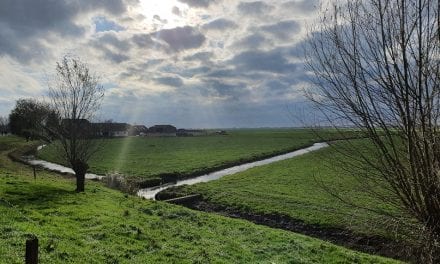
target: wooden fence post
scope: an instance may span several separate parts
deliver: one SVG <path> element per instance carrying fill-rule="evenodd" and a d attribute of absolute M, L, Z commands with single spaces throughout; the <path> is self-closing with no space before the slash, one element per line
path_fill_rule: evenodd
<path fill-rule="evenodd" d="M 34 180 L 36 180 L 36 167 L 34 164 L 33 168 L 33 172 Z"/>
<path fill-rule="evenodd" d="M 25 263 L 28 264 L 38 264 L 38 238 L 34 236 L 35 237 L 30 238 L 26 240 L 26 246 Z"/>

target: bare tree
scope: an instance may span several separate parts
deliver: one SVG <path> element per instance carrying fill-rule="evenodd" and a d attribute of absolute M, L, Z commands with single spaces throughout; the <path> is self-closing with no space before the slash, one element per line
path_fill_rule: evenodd
<path fill-rule="evenodd" d="M 429 242 L 431 252 L 437 250 L 440 239 L 440 136 L 439 132 L 440 102 L 440 1 L 430 0 L 353 0 L 343 2 L 333 1 L 323 13 L 321 20 L 309 35 L 307 54 L 307 60 L 310 70 L 315 74 L 315 87 L 308 95 L 336 124 L 347 121 L 363 131 L 370 140 L 374 148 L 368 155 L 360 155 L 362 162 L 375 169 L 369 173 L 370 177 L 359 179 L 363 181 L 383 182 L 383 187 L 395 196 L 400 206 L 416 219 L 423 228 Z M 427 254 L 426 262 L 433 261 L 434 254 Z"/>
<path fill-rule="evenodd" d="M 49 95 L 53 107 L 60 118 L 59 122 L 54 128 L 50 128 L 60 143 L 62 154 L 66 161 L 72 168 L 76 174 L 77 192 L 83 192 L 85 185 L 85 175 L 89 167 L 88 162 L 97 149 L 96 140 L 94 140 L 93 126 L 90 122 L 99 108 L 104 95 L 103 88 L 99 83 L 99 77 L 91 72 L 88 66 L 79 59 L 65 56 L 57 65 L 56 70 L 56 78 L 49 88 Z"/>

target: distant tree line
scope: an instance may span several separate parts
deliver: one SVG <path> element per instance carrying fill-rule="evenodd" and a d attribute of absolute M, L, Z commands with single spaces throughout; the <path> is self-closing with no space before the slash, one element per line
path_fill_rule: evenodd
<path fill-rule="evenodd" d="M 58 117 L 56 112 L 52 109 L 48 103 L 41 102 L 34 99 L 19 99 L 9 115 L 9 128 L 11 133 L 26 138 L 27 140 L 36 139 L 41 139 L 50 141 L 51 137 L 47 129 L 48 127 L 56 125 Z"/>
<path fill-rule="evenodd" d="M 3 135 L 7 134 L 9 131 L 9 119 L 6 117 L 0 116 L 0 134 Z"/>

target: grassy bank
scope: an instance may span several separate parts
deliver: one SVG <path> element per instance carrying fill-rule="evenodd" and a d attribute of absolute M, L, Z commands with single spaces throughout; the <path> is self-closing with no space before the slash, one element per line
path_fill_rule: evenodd
<path fill-rule="evenodd" d="M 228 131 L 228 135 L 216 135 L 200 137 L 176 137 L 166 138 L 134 137 L 103 140 L 101 151 L 90 161 L 90 171 L 99 174 L 105 174 L 111 172 L 118 172 L 128 176 L 139 177 L 145 179 L 157 179 L 161 176 L 172 175 L 179 177 L 186 177 L 212 171 L 216 169 L 227 167 L 297 149 L 311 144 L 320 140 L 319 136 L 309 130 L 303 129 L 245 129 Z M 49 146 L 39 153 L 39 158 L 59 163 L 63 163 L 54 146 Z M 334 131 L 327 130 L 320 134 L 331 139 L 337 135 Z"/>
<path fill-rule="evenodd" d="M 8 138 L 0 153 L 0 263 L 23 263 L 24 241 L 29 234 L 36 234 L 40 241 L 40 263 L 280 263 L 393 263 L 393 261 L 352 251 L 318 240 L 288 232 L 255 225 L 248 222 L 195 211 L 159 202 L 147 201 L 106 188 L 96 182 L 87 182 L 86 193 L 80 194 L 73 193 L 74 181 L 55 174 L 40 171 L 35 182 L 29 168 L 23 165 L 11 162 L 6 156 L 7 152 L 24 142 L 14 138 Z M 0 137 L 0 143 L 6 139 Z"/>
<path fill-rule="evenodd" d="M 352 173 L 348 173 L 337 161 L 348 159 L 332 147 L 331 147 L 265 166 L 258 167 L 211 182 L 177 188 L 168 191 L 172 196 L 198 193 L 202 195 L 204 200 L 228 210 L 234 210 L 245 214 L 276 215 L 302 221 L 307 224 L 330 228 L 339 228 L 365 235 L 374 235 L 386 237 L 393 237 L 401 231 L 394 222 L 390 224 L 389 219 L 373 211 L 385 212 L 399 216 L 403 215 L 398 209 L 391 206 L 363 191 L 362 187 Z M 332 194 L 338 195 L 347 202 L 342 201 Z M 338 142 L 338 146 L 343 146 L 347 143 Z M 357 207 L 349 205 L 345 202 L 354 203 Z M 357 145 L 365 143 L 357 140 Z M 332 191 L 325 191 L 327 187 Z M 359 175 L 364 172 L 359 170 Z"/>

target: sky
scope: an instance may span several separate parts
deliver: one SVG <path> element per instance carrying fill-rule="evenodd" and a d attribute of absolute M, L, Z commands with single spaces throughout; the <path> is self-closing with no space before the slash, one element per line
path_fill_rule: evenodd
<path fill-rule="evenodd" d="M 193 128 L 252 127 L 282 127 L 301 126 L 315 116 L 309 102 L 304 97 L 304 90 L 309 88 L 309 74 L 304 66 L 302 45 L 309 27 L 318 14 L 319 0 L 267 0 L 263 1 L 211 0 L 0 0 L 0 115 L 7 116 L 18 98 L 35 98 L 47 100 L 48 81 L 54 73 L 56 63 L 66 54 L 80 57 L 92 70 L 98 74 L 105 89 L 105 96 L 98 117 L 102 119 L 151 126 L 157 124 L 172 124 L 178 127 Z"/>

